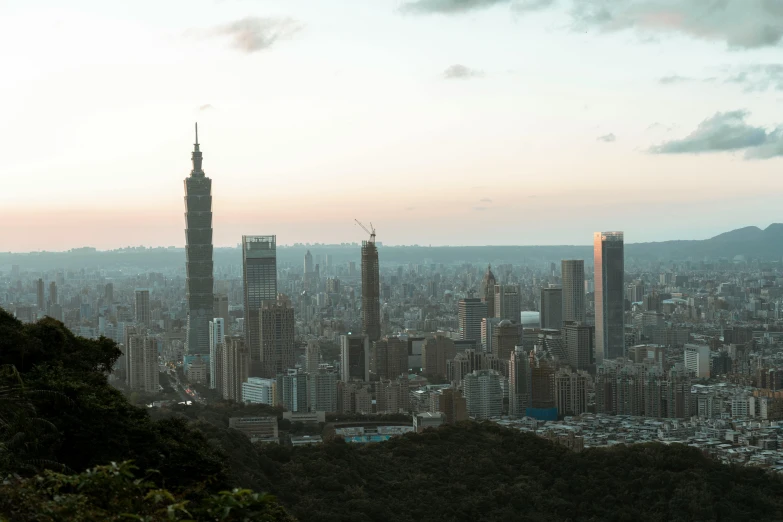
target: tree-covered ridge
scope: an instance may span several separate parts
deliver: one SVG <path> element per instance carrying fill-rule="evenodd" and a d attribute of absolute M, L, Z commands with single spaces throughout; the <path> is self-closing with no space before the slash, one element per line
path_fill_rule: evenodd
<path fill-rule="evenodd" d="M 270 470 L 271 490 L 300 521 L 472 521 L 567 520 L 594 521 L 617 520 L 638 521 L 783 520 L 783 480 L 758 469 L 723 466 L 701 454 L 698 450 L 681 445 L 649 444 L 573 453 L 538 437 L 490 424 L 467 423 L 400 437 L 384 443 L 358 447 L 338 442 L 316 447 L 294 448 L 283 453 L 275 449 L 274 468 Z"/>
<path fill-rule="evenodd" d="M 12 477 L 11 481 L 3 484 L 0 497 L 33 491 L 43 484 L 43 470 L 66 472 L 55 479 L 65 481 L 71 475 L 114 462 L 132 461 L 134 466 L 145 473 L 144 483 L 169 492 L 178 502 L 186 500 L 198 504 L 214 495 L 240 487 L 227 464 L 227 456 L 186 418 L 151 419 L 146 409 L 133 407 L 120 392 L 108 384 L 107 373 L 121 353 L 116 344 L 108 339 L 90 340 L 75 336 L 60 322 L 48 318 L 25 326 L 0 308 L 0 368 L 13 368 L 12 372 L 0 371 L 0 407 L 5 406 L 0 417 L 0 478 Z M 0 513 L 8 515 L 9 503 Z M 23 482 L 16 481 L 15 475 L 28 480 Z M 92 497 L 78 501 L 90 502 Z M 273 503 L 268 497 L 264 502 Z"/>

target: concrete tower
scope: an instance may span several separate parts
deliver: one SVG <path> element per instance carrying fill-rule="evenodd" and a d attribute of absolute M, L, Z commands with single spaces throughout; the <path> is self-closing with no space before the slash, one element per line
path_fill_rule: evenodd
<path fill-rule="evenodd" d="M 594 238 L 595 292 L 595 356 L 596 364 L 601 364 L 604 359 L 613 359 L 623 356 L 625 352 L 624 327 L 624 237 L 622 232 L 595 232 Z"/>
<path fill-rule="evenodd" d="M 381 336 L 380 293 L 379 259 L 375 239 L 374 228 L 370 240 L 362 242 L 361 257 L 362 299 L 362 321 L 363 333 L 368 336 L 370 342 L 379 340 Z"/>
<path fill-rule="evenodd" d="M 197 128 L 196 124 L 196 141 L 192 155 L 193 168 L 188 178 L 184 181 L 185 192 L 186 248 L 186 288 L 187 310 L 186 349 L 188 354 L 196 354 L 205 355 L 209 354 L 209 321 L 214 318 L 213 307 L 213 263 L 211 179 L 205 176 L 202 166 L 202 154 L 199 148 Z"/>
<path fill-rule="evenodd" d="M 562 320 L 565 322 L 573 321 L 578 322 L 585 322 L 585 291 L 584 260 L 562 260 L 561 266 L 562 282 L 562 307 L 563 305 Z"/>

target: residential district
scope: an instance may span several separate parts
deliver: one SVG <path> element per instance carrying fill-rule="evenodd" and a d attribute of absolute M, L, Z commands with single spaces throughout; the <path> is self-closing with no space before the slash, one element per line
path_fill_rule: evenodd
<path fill-rule="evenodd" d="M 255 440 L 309 445 L 337 435 L 352 443 L 378 442 L 405 433 L 469 419 L 489 421 L 536 434 L 573 449 L 654 441 L 688 444 L 727 462 L 783 469 L 783 266 L 780 262 L 732 257 L 671 262 L 626 256 L 623 232 L 596 232 L 590 259 L 503 258 L 474 248 L 474 259 L 446 261 L 415 257 L 417 250 L 376 243 L 376 230 L 357 222 L 356 231 L 367 235 L 360 245 L 279 245 L 275 234 L 241 236 L 238 249 L 214 249 L 212 243 L 211 181 L 202 170 L 201 151 L 194 145 L 192 173 L 186 180 L 186 248 L 129 248 L 111 252 L 77 249 L 54 258 L 68 266 L 45 266 L 45 252 L 15 256 L 19 261 L 0 268 L 0 306 L 28 324 L 50 316 L 81 337 L 114 339 L 123 352 L 109 377 L 112 383 L 151 407 L 230 401 L 281 407 L 286 425 L 311 425 L 308 435 L 282 429 L 278 416 L 237 416 L 229 424 Z"/>

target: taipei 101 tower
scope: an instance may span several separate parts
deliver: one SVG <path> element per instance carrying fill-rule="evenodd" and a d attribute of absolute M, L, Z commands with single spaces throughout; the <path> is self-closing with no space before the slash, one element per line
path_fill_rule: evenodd
<path fill-rule="evenodd" d="M 210 354 L 209 343 L 209 323 L 213 317 L 213 263 L 211 179 L 205 176 L 202 166 L 202 154 L 199 148 L 198 137 L 198 129 L 196 124 L 196 141 L 192 155 L 193 167 L 189 177 L 185 179 L 186 261 L 186 288 L 187 310 L 186 352 L 190 355 L 206 355 Z"/>

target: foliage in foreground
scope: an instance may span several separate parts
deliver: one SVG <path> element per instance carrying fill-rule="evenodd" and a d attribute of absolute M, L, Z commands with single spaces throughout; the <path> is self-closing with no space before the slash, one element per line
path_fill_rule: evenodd
<path fill-rule="evenodd" d="M 136 468 L 128 462 L 95 467 L 80 474 L 70 475 L 49 471 L 36 477 L 24 479 L 7 479 L 0 486 L 0 520 L 33 520 L 43 522 L 80 522 L 134 520 L 141 522 L 168 521 L 238 521 L 291 522 L 295 521 L 275 501 L 273 497 L 238 489 L 200 497 L 196 500 L 190 500 L 159 488 L 148 478 L 134 478 Z"/>

